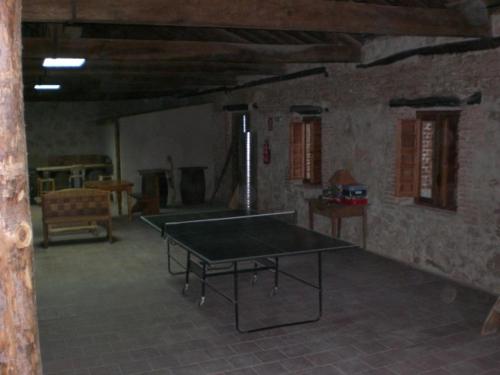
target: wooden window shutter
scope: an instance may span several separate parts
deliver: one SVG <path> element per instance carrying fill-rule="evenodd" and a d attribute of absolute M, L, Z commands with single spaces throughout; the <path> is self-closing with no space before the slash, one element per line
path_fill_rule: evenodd
<path fill-rule="evenodd" d="M 396 178 L 395 195 L 398 197 L 417 197 L 420 184 L 420 144 L 421 122 L 415 119 L 406 119 L 400 121 L 397 127 L 396 152 Z"/>
<path fill-rule="evenodd" d="M 312 184 L 320 184 L 322 179 L 322 175 L 321 171 L 322 167 L 322 162 L 321 137 L 321 122 L 319 119 L 315 119 L 308 124 L 310 128 L 310 167 L 309 165 L 310 178 L 309 182 Z"/>
<path fill-rule="evenodd" d="M 304 123 L 298 122 L 292 122 L 290 125 L 290 143 L 289 148 L 290 154 L 289 177 L 291 180 L 300 179 L 304 179 L 305 165 L 305 161 L 304 157 L 305 149 L 305 128 Z"/>

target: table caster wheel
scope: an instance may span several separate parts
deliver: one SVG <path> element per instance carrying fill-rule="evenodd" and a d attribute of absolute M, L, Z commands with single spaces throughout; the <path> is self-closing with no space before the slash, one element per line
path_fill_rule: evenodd
<path fill-rule="evenodd" d="M 189 284 L 185 284 L 183 289 L 182 292 L 183 295 L 186 295 L 189 289 Z"/>
<path fill-rule="evenodd" d="M 205 303 L 205 298 L 207 297 L 203 296 L 202 296 L 199 301 L 199 307 L 202 307 Z"/>
<path fill-rule="evenodd" d="M 270 294 L 271 296 L 272 297 L 276 295 L 277 295 L 278 291 L 278 287 L 276 286 L 274 287 L 272 288 L 274 289 L 272 289 Z"/>

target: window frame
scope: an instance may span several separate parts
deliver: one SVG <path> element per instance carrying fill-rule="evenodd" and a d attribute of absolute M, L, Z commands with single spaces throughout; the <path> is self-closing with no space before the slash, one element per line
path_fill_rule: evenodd
<path fill-rule="evenodd" d="M 299 120 L 292 120 L 289 127 L 290 134 L 289 149 L 289 180 L 294 181 L 300 181 L 306 185 L 316 186 L 322 184 L 322 119 L 318 116 L 303 117 Z"/>
<path fill-rule="evenodd" d="M 436 110 L 438 111 L 417 111 L 416 114 L 419 137 L 418 153 L 419 157 L 418 171 L 418 183 L 416 187 L 416 195 L 413 200 L 417 204 L 445 210 L 453 211 L 457 210 L 458 165 L 458 126 L 460 118 L 460 111 Z M 421 176 L 422 170 L 421 161 L 423 142 L 422 133 L 424 122 L 431 122 L 435 123 L 432 144 L 432 150 L 433 154 L 432 163 L 432 198 L 421 197 Z M 454 180 L 453 184 L 448 181 L 442 182 L 443 169 L 444 169 L 446 178 L 453 166 L 447 168 L 443 159 L 445 153 L 449 158 L 450 152 L 454 152 L 455 156 L 454 171 Z M 452 127 L 455 127 L 453 134 L 455 138 L 455 145 L 454 150 L 450 150 L 450 146 L 444 133 Z M 448 203 L 450 188 L 454 183 L 455 189 L 455 194 L 453 202 Z"/>
<path fill-rule="evenodd" d="M 395 183 L 395 197 L 412 197 L 415 204 L 451 211 L 457 211 L 457 206 L 459 142 L 459 125 L 461 110 L 437 110 L 435 111 L 417 111 L 416 118 L 399 120 L 396 133 L 396 160 Z M 422 197 L 422 177 L 423 169 L 422 162 L 424 142 L 423 127 L 426 122 L 433 122 L 431 178 L 430 176 L 431 190 L 431 198 Z"/>

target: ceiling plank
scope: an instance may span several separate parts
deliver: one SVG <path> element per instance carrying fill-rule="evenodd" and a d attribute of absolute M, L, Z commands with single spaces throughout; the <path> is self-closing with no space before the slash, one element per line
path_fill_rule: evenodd
<path fill-rule="evenodd" d="M 212 0 L 202 7 L 199 0 L 149 0 L 145 1 L 129 0 L 23 0 L 23 22 L 64 22 L 163 25 L 197 27 L 242 28 L 258 29 L 314 31 L 395 35 L 448 36 L 490 36 L 490 25 L 470 25 L 462 14 L 454 9 L 437 9 L 394 6 L 349 2 L 297 0 L 256 1 L 252 0 Z"/>
<path fill-rule="evenodd" d="M 336 36 L 337 38 L 342 40 L 349 44 L 353 45 L 356 48 L 362 48 L 362 42 L 361 42 L 353 36 L 348 34 L 342 33 L 338 33 L 340 34 L 336 34 Z"/>
<path fill-rule="evenodd" d="M 227 41 L 233 43 L 248 43 L 248 40 L 240 36 L 235 33 L 233 33 L 231 29 L 213 28 L 212 31 L 213 34 L 218 35 L 223 38 L 224 41 Z"/>
<path fill-rule="evenodd" d="M 141 61 L 161 60 L 166 61 L 187 61 L 191 60 L 204 61 L 243 63 L 316 63 L 339 62 L 356 62 L 360 60 L 360 50 L 349 46 L 340 47 L 327 44 L 313 45 L 265 45 L 207 42 L 173 41 L 149 41 L 127 40 L 85 39 L 59 40 L 56 46 L 52 40 L 42 38 L 23 38 L 23 56 L 28 58 L 61 57 L 84 57 L 92 59 L 119 59 Z"/>

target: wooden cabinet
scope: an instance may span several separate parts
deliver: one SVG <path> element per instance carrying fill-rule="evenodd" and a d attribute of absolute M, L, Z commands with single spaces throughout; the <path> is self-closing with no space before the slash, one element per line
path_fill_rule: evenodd
<path fill-rule="evenodd" d="M 166 174 L 166 169 L 146 169 L 137 171 L 141 177 L 141 193 L 143 197 L 158 197 L 159 201 L 159 207 L 166 208 L 167 206 L 168 188 Z"/>

